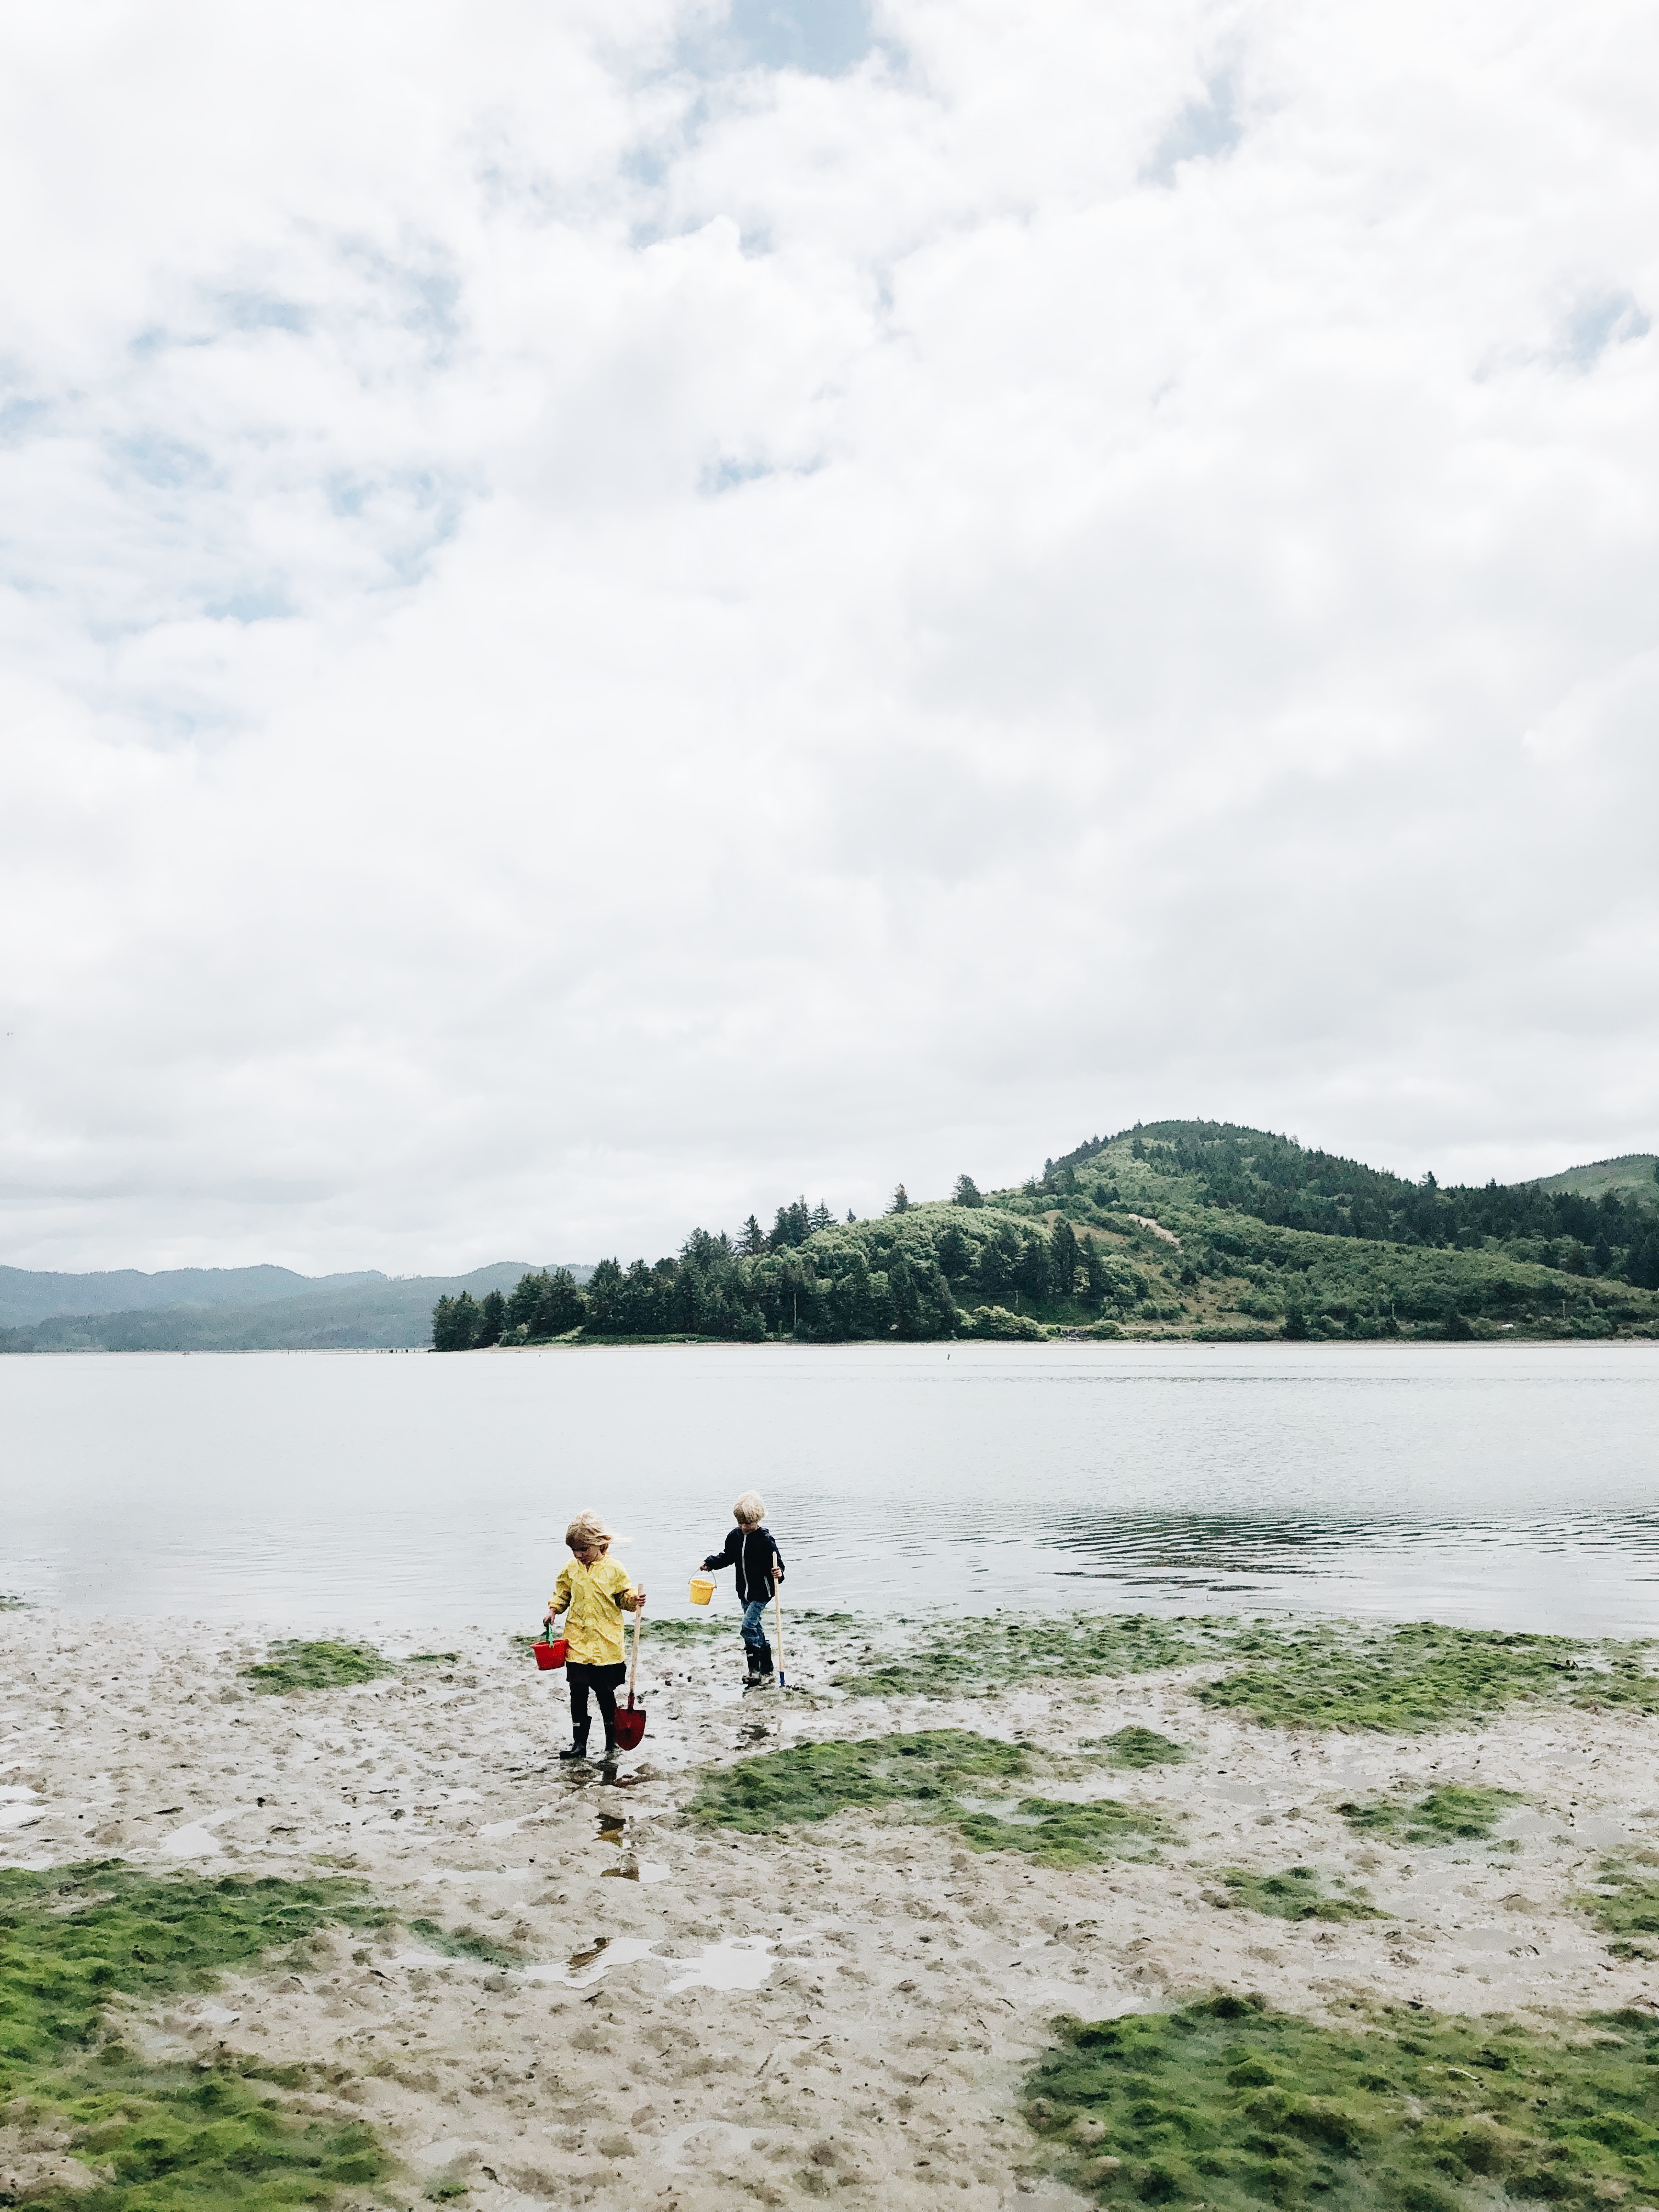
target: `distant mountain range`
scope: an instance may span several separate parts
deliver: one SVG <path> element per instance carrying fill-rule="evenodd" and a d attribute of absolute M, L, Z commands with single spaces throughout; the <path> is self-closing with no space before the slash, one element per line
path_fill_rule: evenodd
<path fill-rule="evenodd" d="M 429 1343 L 433 1308 L 439 1297 L 510 1289 L 526 1271 L 528 1263 L 514 1260 L 449 1275 L 389 1278 L 375 1269 L 313 1277 L 269 1265 L 227 1269 L 122 1270 L 77 1274 L 0 1267 L 0 1353 L 97 1351 L 228 1351 L 423 1348 Z M 569 1267 L 579 1283 L 591 1277 L 591 1266 Z"/>

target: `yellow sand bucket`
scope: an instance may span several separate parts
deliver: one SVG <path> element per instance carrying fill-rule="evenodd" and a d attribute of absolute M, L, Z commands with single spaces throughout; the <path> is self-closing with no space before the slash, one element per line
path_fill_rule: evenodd
<path fill-rule="evenodd" d="M 702 1577 L 692 1577 L 690 1583 L 690 1596 L 695 1605 L 706 1606 L 710 1602 L 714 1593 L 715 1585 L 712 1580 Z"/>

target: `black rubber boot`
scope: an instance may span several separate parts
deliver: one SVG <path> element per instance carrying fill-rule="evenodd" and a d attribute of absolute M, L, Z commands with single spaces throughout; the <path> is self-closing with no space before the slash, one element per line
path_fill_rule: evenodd
<path fill-rule="evenodd" d="M 587 1742 L 592 1723 L 591 1719 L 573 1724 L 573 1741 L 570 1747 L 559 1753 L 558 1757 L 562 1761 L 586 1759 Z"/>
<path fill-rule="evenodd" d="M 618 1740 L 613 1729 L 607 1727 L 603 1756 L 605 1762 L 611 1763 L 615 1761 L 618 1754 Z"/>
<path fill-rule="evenodd" d="M 762 1679 L 770 1679 L 775 1672 L 774 1655 L 769 1640 L 763 1638 L 760 1651 L 759 1661 Z"/>
<path fill-rule="evenodd" d="M 763 1680 L 762 1656 L 760 1650 L 753 1647 L 746 1647 L 747 1678 L 747 1686 L 753 1686 Z"/>

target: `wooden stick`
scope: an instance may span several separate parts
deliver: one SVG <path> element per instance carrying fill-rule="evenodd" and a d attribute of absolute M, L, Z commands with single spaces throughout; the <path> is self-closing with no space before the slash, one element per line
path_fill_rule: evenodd
<path fill-rule="evenodd" d="M 781 1599 L 781 1563 L 775 1553 L 775 1602 L 778 1644 L 777 1656 L 777 1674 L 778 1686 L 781 1690 L 787 1686 L 784 1662 L 783 1620 Z"/>

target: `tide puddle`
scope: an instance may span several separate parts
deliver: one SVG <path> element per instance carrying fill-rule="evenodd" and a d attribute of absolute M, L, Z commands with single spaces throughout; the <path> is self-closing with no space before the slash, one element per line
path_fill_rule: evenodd
<path fill-rule="evenodd" d="M 655 1944 L 644 1939 L 627 1937 L 601 1938 L 574 1954 L 565 1963 L 532 1966 L 523 1970 L 520 1978 L 528 1984 L 552 1984 L 574 1988 L 586 1988 L 611 1969 L 653 1955 Z"/>
<path fill-rule="evenodd" d="M 674 1970 L 675 1977 L 667 1985 L 669 1994 L 699 1986 L 727 1992 L 761 1988 L 769 1978 L 773 1966 L 773 1938 L 737 1937 L 718 1941 L 690 1960 L 657 1960 L 657 1963 Z M 638 1937 L 599 1938 L 562 1963 L 527 1967 L 517 1977 L 526 1984 L 587 1988 L 611 1969 L 655 1956 L 655 1944 Z"/>

